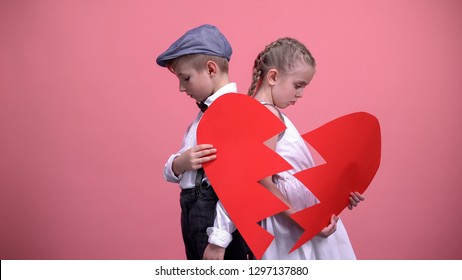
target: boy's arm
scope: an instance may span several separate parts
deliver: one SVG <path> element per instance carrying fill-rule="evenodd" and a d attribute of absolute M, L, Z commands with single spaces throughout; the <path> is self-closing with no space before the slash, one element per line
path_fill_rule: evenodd
<path fill-rule="evenodd" d="M 164 167 L 164 177 L 166 181 L 174 183 L 179 183 L 182 177 L 182 174 L 176 175 L 175 174 L 173 170 L 173 163 L 175 159 L 176 158 L 181 155 L 178 153 L 176 154 L 172 154 L 167 161 Z"/>
<path fill-rule="evenodd" d="M 209 243 L 225 248 L 227 247 L 232 240 L 232 234 L 236 229 L 234 224 L 229 217 L 227 212 L 222 205 L 221 201 L 218 201 L 216 208 L 216 218 L 215 216 L 214 226 L 207 229 L 207 233 L 209 236 Z"/>
<path fill-rule="evenodd" d="M 216 207 L 216 217 L 214 222 L 214 226 L 207 228 L 207 233 L 209 236 L 209 243 L 204 253 L 203 259 L 206 260 L 220 259 L 224 259 L 224 254 L 227 247 L 232 240 L 232 233 L 237 229 L 229 217 L 221 202 L 219 200 Z"/>
<path fill-rule="evenodd" d="M 216 159 L 216 149 L 210 144 L 201 144 L 186 150 L 178 156 L 174 158 L 172 162 L 172 166 L 171 171 L 176 175 L 182 174 L 184 172 L 190 170 L 196 170 L 201 168 L 202 164 Z"/>
<path fill-rule="evenodd" d="M 183 173 L 188 170 L 196 170 L 202 167 L 202 164 L 210 161 L 216 159 L 216 149 L 212 145 L 208 144 L 201 144 L 186 150 L 184 148 L 177 153 L 170 156 L 167 162 L 164 167 L 164 177 L 168 182 L 179 183 L 181 179 Z"/>
<path fill-rule="evenodd" d="M 174 160 L 182 154 L 186 149 L 185 144 L 186 146 L 186 139 L 190 129 L 191 129 L 192 124 L 190 124 L 187 129 L 183 137 L 183 139 L 181 145 L 181 149 L 176 153 L 171 155 L 168 159 L 164 167 L 164 177 L 166 181 L 174 183 L 178 183 L 180 182 L 182 178 L 182 174 L 180 174 L 176 175 L 173 170 L 173 164 Z"/>

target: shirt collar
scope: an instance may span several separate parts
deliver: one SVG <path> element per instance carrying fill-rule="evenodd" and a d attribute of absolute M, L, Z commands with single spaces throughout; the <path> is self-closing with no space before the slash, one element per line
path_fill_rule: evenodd
<path fill-rule="evenodd" d="M 227 93 L 236 93 L 237 91 L 237 87 L 236 83 L 228 83 L 206 99 L 204 102 L 207 106 L 210 106 L 213 101 L 214 101 L 221 96 Z"/>

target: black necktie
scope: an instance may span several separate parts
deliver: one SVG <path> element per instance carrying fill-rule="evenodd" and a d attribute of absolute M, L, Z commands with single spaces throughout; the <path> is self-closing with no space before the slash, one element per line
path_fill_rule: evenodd
<path fill-rule="evenodd" d="M 197 105 L 203 113 L 204 112 L 207 110 L 208 106 L 203 102 L 196 102 Z"/>

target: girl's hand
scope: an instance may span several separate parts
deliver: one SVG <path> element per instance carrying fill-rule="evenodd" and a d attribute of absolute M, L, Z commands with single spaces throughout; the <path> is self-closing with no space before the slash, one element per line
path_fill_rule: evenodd
<path fill-rule="evenodd" d="M 182 154 L 174 159 L 173 164 L 173 170 L 176 176 L 188 170 L 196 170 L 201 168 L 202 164 L 216 159 L 216 154 L 217 150 L 210 144 L 202 144 L 191 148 L 182 153 Z"/>
<path fill-rule="evenodd" d="M 339 218 L 338 216 L 332 215 L 330 222 L 330 224 L 323 229 L 318 235 L 319 236 L 325 238 L 326 238 L 332 234 L 336 231 L 336 224 Z"/>
<path fill-rule="evenodd" d="M 359 193 L 357 192 L 351 193 L 350 194 L 350 199 L 349 197 L 350 203 L 348 206 L 348 209 L 351 210 L 355 207 L 358 206 L 359 202 L 366 200 L 364 199 L 366 198 Z"/>

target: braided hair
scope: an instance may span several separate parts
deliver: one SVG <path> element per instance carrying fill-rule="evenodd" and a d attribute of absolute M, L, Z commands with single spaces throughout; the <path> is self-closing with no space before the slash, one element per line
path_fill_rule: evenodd
<path fill-rule="evenodd" d="M 248 95 L 251 96 L 255 93 L 263 77 L 267 74 L 270 69 L 276 69 L 283 72 L 288 72 L 291 68 L 295 59 L 303 58 L 305 62 L 315 68 L 315 60 L 314 58 L 304 44 L 293 38 L 285 37 L 286 38 L 281 38 L 267 45 L 263 51 L 259 53 L 254 62 L 252 77 L 252 81 L 248 91 Z"/>

